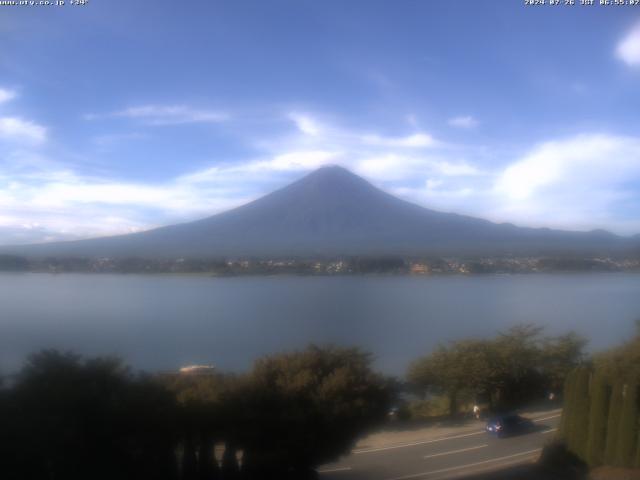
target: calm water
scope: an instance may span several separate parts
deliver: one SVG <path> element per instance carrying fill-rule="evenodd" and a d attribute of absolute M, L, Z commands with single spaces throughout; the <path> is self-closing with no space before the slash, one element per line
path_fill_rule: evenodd
<path fill-rule="evenodd" d="M 245 370 L 259 354 L 301 347 L 310 342 L 361 346 L 375 354 L 377 367 L 388 373 L 402 373 L 410 361 L 433 348 L 438 342 L 469 336 L 490 336 L 516 322 L 533 322 L 546 326 L 550 334 L 573 329 L 589 337 L 592 350 L 618 343 L 633 332 L 633 320 L 640 317 L 640 275 L 623 274 L 403 277 L 268 277 L 212 278 L 191 276 L 0 274 L 0 370 L 14 370 L 28 353 L 43 347 L 54 347 L 89 354 L 118 354 L 138 369 L 170 369 L 193 363 L 214 364 L 223 369 Z"/>

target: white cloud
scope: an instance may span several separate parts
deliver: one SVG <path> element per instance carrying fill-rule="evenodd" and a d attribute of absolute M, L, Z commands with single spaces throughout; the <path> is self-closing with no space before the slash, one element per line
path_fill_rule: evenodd
<path fill-rule="evenodd" d="M 443 185 L 443 180 L 437 179 L 428 179 L 425 184 L 427 190 L 434 190 Z"/>
<path fill-rule="evenodd" d="M 448 158 L 446 154 L 439 155 L 448 147 L 423 130 L 403 135 L 390 135 L 379 132 L 362 132 L 343 127 L 336 122 L 322 121 L 310 113 L 296 112 L 287 116 L 296 123 L 296 134 L 268 140 L 260 143 L 258 147 L 269 153 L 269 159 L 246 164 L 245 169 L 260 169 L 273 172 L 311 170 L 327 163 L 337 163 L 375 181 L 383 183 L 393 180 L 424 178 L 428 175 L 469 175 L 478 173 L 471 165 L 459 159 Z"/>
<path fill-rule="evenodd" d="M 630 66 L 640 66 L 640 24 L 637 24 L 618 44 L 616 48 L 616 56 L 625 63 Z"/>
<path fill-rule="evenodd" d="M 11 245 L 16 244 L 20 244 L 39 243 L 58 240 L 73 240 L 78 238 L 72 235 L 66 235 L 59 231 L 53 232 L 48 230 L 43 226 L 35 224 L 19 224 L 19 219 L 6 218 L 5 220 L 12 223 L 6 226 L 0 221 L 0 239 L 2 239 L 2 243 Z"/>
<path fill-rule="evenodd" d="M 403 156 L 393 153 L 388 153 L 384 154 L 371 156 L 360 159 L 353 167 L 355 172 L 368 178 L 389 181 L 396 181 L 406 178 L 413 171 L 420 168 L 419 161 L 412 157 Z"/>
<path fill-rule="evenodd" d="M 47 137 L 47 129 L 38 123 L 15 116 L 0 116 L 0 139 L 12 144 L 17 143 L 39 144 L 45 141 Z M 17 94 L 15 91 L 3 88 L 0 88 L 0 104 L 8 102 L 15 98 Z M 5 151 L 3 155 L 8 155 Z"/>
<path fill-rule="evenodd" d="M 120 117 L 134 119 L 141 121 L 146 124 L 159 126 L 184 124 L 193 123 L 216 123 L 223 122 L 229 119 L 229 115 L 221 111 L 195 109 L 186 105 L 142 105 L 129 107 L 113 113 L 104 115 L 98 114 L 87 114 L 83 116 L 87 120 L 93 120 L 105 117 Z"/>
<path fill-rule="evenodd" d="M 366 135 L 335 127 L 328 128 L 309 114 L 297 117 L 297 134 L 273 139 L 273 143 L 262 144 L 263 156 L 239 162 L 215 162 L 212 166 L 193 172 L 187 172 L 161 184 L 134 183 L 87 176 L 35 156 L 14 157 L 14 169 L 0 171 L 0 210 L 21 219 L 40 225 L 49 238 L 55 238 L 50 232 L 59 232 L 61 238 L 124 233 L 157 225 L 173 223 L 207 216 L 246 202 L 294 179 L 301 173 L 332 163 L 338 163 L 366 174 L 374 181 L 431 175 L 457 175 L 474 172 L 460 162 L 401 155 L 394 152 L 409 149 L 416 154 L 415 147 L 433 144 L 433 138 L 423 133 L 396 137 L 377 134 Z M 129 113 L 146 117 L 159 111 L 145 109 Z M 112 137 L 97 139 L 99 143 Z M 12 225 L 22 231 L 23 227 Z"/>
<path fill-rule="evenodd" d="M 290 113 L 289 117 L 296 125 L 296 126 L 302 133 L 313 136 L 316 136 L 322 133 L 322 128 L 316 120 L 310 116 L 304 114 L 296 113 Z"/>
<path fill-rule="evenodd" d="M 11 100 L 16 97 L 16 92 L 11 90 L 0 88 L 0 104 L 7 102 Z"/>
<path fill-rule="evenodd" d="M 433 164 L 440 174 L 447 176 L 474 176 L 483 174 L 481 170 L 474 166 L 466 162 L 458 162 L 442 161 L 438 161 Z"/>
<path fill-rule="evenodd" d="M 20 193 L 29 197 L 29 207 L 58 210 L 64 212 L 87 206 L 94 207 L 122 207 L 135 210 L 145 208 L 168 214 L 184 215 L 190 217 L 196 214 L 207 213 L 237 204 L 238 200 L 229 195 L 228 189 L 223 185 L 218 186 L 210 184 L 197 188 L 176 179 L 163 184 L 151 185 L 129 182 L 122 182 L 106 179 L 74 176 L 63 181 L 44 182 L 36 188 L 23 188 Z"/>
<path fill-rule="evenodd" d="M 219 164 L 210 168 L 178 176 L 165 182 L 153 184 L 123 181 L 79 174 L 57 163 L 30 155 L 24 156 L 14 155 L 12 161 L 0 166 L 0 231 L 0 244 L 61 240 L 127 233 L 208 216 L 245 203 L 281 185 L 277 182 L 273 186 L 274 174 L 289 174 L 315 169 L 336 159 L 341 152 L 318 150 L 300 150 L 235 164 Z"/>
<path fill-rule="evenodd" d="M 181 183 L 194 184 L 216 181 L 238 181 L 242 175 L 271 173 L 278 172 L 295 172 L 312 170 L 333 162 L 340 158 L 343 153 L 320 150 L 313 150 L 311 151 L 294 151 L 277 155 L 272 158 L 232 164 L 223 164 L 180 176 L 178 179 Z"/>
<path fill-rule="evenodd" d="M 493 171 L 483 170 L 468 176 L 442 175 L 442 171 L 449 173 L 466 170 L 456 166 L 453 170 L 447 165 L 448 159 L 432 162 L 429 175 L 422 185 L 412 186 L 405 176 L 392 177 L 389 187 L 395 193 L 410 201 L 432 208 L 477 216 L 499 222 L 509 222 L 526 226 L 545 226 L 554 228 L 584 230 L 603 228 L 623 234 L 636 234 L 640 232 L 640 194 L 637 187 L 640 183 L 640 137 L 627 137 L 593 133 L 549 141 L 533 147 L 525 154 L 508 162 L 502 167 L 494 167 Z M 372 178 L 393 172 L 394 159 L 388 157 L 385 171 L 382 161 L 376 171 L 360 172 L 372 174 Z M 419 166 L 421 172 L 427 171 L 424 163 Z"/>
<path fill-rule="evenodd" d="M 19 217 L 4 216 L 0 217 L 0 238 L 3 244 L 11 245 L 60 241 L 77 240 L 89 236 L 93 237 L 111 235 L 115 233 L 135 233 L 149 228 L 153 225 L 131 222 L 130 219 L 114 217 L 107 214 L 100 215 L 95 212 L 94 217 L 82 218 L 85 235 L 79 235 L 75 232 L 77 228 L 76 222 L 71 218 L 53 214 L 43 216 L 47 226 L 36 222 L 28 223 L 21 222 Z"/>
<path fill-rule="evenodd" d="M 398 181 L 429 177 L 433 182 L 445 177 L 458 176 L 473 176 L 483 174 L 477 168 L 465 162 L 444 160 L 440 158 L 401 155 L 393 153 L 362 158 L 352 166 L 355 171 L 371 179 L 383 181 Z"/>
<path fill-rule="evenodd" d="M 131 182 L 87 175 L 26 150 L 11 152 L 0 165 L 0 210 L 3 214 L 0 223 L 0 244 L 60 240 L 127 233 L 208 216 L 245 203 L 281 185 L 274 176 L 281 175 L 295 178 L 297 172 L 309 171 L 338 159 L 343 152 L 318 148 L 286 149 L 242 162 L 228 163 L 217 162 L 214 166 L 198 171 L 186 173 L 161 183 Z M 112 135 L 95 139 L 99 144 L 113 140 Z"/>
<path fill-rule="evenodd" d="M 508 167 L 498 179 L 496 189 L 514 200 L 526 199 L 546 189 L 561 185 L 570 190 L 589 188 L 605 183 L 619 182 L 630 179 L 629 174 L 640 175 L 640 139 L 599 134 L 583 135 L 558 141 L 547 142 L 537 147 L 523 158 Z"/>
<path fill-rule="evenodd" d="M 0 171 L 0 243 L 63 240 L 134 232 L 165 224 L 200 218 L 244 203 L 251 198 L 225 184 L 229 179 L 213 180 L 201 185 L 186 182 L 178 178 L 161 184 L 153 185 L 77 175 L 53 164 L 43 164 L 32 169 L 25 170 Z"/>
<path fill-rule="evenodd" d="M 47 133 L 46 128 L 36 123 L 18 118 L 14 117 L 0 117 L 0 138 L 11 141 L 26 141 L 36 143 L 40 143 L 46 140 Z"/>
<path fill-rule="evenodd" d="M 361 137 L 363 142 L 369 145 L 394 148 L 422 148 L 435 146 L 436 142 L 431 135 L 424 133 L 417 133 L 406 136 L 400 137 L 387 137 L 376 135 L 364 135 Z"/>
<path fill-rule="evenodd" d="M 289 171 L 312 170 L 333 162 L 340 157 L 341 152 L 335 152 L 329 151 L 318 150 L 314 151 L 308 151 L 290 152 L 278 155 L 269 160 L 247 164 L 242 168 L 246 171 L 256 170 Z"/>
<path fill-rule="evenodd" d="M 290 112 L 286 116 L 295 123 L 297 131 L 304 134 L 294 139 L 294 142 L 304 142 L 307 146 L 315 143 L 317 145 L 338 144 L 342 150 L 346 145 L 350 148 L 359 147 L 373 147 L 377 149 L 432 148 L 440 146 L 440 142 L 427 132 L 417 131 L 407 135 L 394 136 L 381 134 L 377 132 L 360 132 L 344 128 L 333 122 L 322 121 L 309 113 L 297 112 Z"/>
<path fill-rule="evenodd" d="M 448 124 L 451 126 L 459 128 L 473 128 L 478 125 L 478 121 L 473 117 L 469 115 L 464 116 L 459 116 L 449 119 Z"/>
<path fill-rule="evenodd" d="M 640 181 L 640 138 L 616 136 L 604 134 L 587 134 L 544 143 L 510 165 L 497 177 L 492 194 L 496 202 L 494 213 L 503 219 L 523 219 L 532 224 L 581 229 L 600 228 L 611 228 L 628 233 L 637 233 L 640 228 L 637 206 L 640 202 L 637 186 Z"/>
<path fill-rule="evenodd" d="M 631 233 L 640 232 L 640 221 L 616 215 L 617 211 L 636 211 L 640 201 L 637 193 L 625 187 L 625 182 L 640 183 L 640 138 L 593 134 L 549 141 L 533 147 L 522 156 L 492 167 L 482 167 L 468 159 L 485 158 L 492 152 L 442 142 L 414 126 L 405 126 L 410 131 L 397 133 L 355 131 L 332 122 L 321 121 L 313 115 L 299 112 L 286 115 L 294 123 L 288 133 L 252 142 L 259 154 L 251 158 L 232 161 L 213 159 L 208 167 L 155 183 L 123 181 L 104 176 L 96 177 L 36 155 L 26 147 L 8 152 L 0 166 L 0 243 L 9 243 L 18 238 L 63 239 L 123 233 L 204 217 L 247 202 L 291 181 L 307 172 L 329 163 L 338 163 L 410 201 L 432 208 L 521 224 L 583 229 L 605 227 Z M 168 117 L 174 121 L 188 115 L 184 109 L 147 107 L 127 111 L 129 116 L 149 122 Z M 5 133 L 35 132 L 39 129 L 19 128 L 15 122 Z M 32 141 L 46 138 L 46 129 L 42 128 L 41 135 L 32 136 Z M 95 138 L 98 145 L 118 137 Z M 621 202 L 627 202 L 631 207 L 619 209 Z M 22 127 L 38 125 L 23 121 Z"/>

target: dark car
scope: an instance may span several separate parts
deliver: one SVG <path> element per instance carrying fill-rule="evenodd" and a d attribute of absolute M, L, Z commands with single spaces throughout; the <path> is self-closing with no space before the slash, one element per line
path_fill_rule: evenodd
<path fill-rule="evenodd" d="M 508 414 L 491 418 L 488 422 L 486 428 L 487 432 L 501 438 L 507 436 L 528 433 L 534 430 L 535 426 L 531 420 L 525 418 L 515 414 Z"/>

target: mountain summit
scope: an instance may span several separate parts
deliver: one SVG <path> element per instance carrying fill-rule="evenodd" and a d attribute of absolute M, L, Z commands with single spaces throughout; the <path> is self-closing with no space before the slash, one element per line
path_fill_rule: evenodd
<path fill-rule="evenodd" d="M 1 249 L 7 252 L 29 255 L 108 257 L 136 256 L 147 257 L 277 257 L 298 256 L 302 257 L 348 255 L 421 255 L 514 254 L 607 253 L 623 247 L 630 241 L 604 232 L 573 232 L 545 229 L 522 228 L 509 224 L 498 224 L 472 217 L 434 211 L 399 199 L 375 187 L 362 178 L 339 166 L 328 166 L 319 169 L 291 184 L 245 205 L 198 221 L 159 228 L 140 233 L 78 241 L 33 245 Z"/>

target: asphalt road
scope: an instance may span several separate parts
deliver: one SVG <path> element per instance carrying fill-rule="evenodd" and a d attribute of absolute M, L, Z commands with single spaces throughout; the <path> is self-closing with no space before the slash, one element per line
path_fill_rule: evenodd
<path fill-rule="evenodd" d="M 538 457 L 542 448 L 551 438 L 556 430 L 560 417 L 559 412 L 538 418 L 532 417 L 537 428 L 534 432 L 506 438 L 497 438 L 478 428 L 478 430 L 461 429 L 461 433 L 456 433 L 440 438 L 427 439 L 410 443 L 376 448 L 356 450 L 336 463 L 326 465 L 319 469 L 321 480 L 440 480 L 462 477 L 533 461 Z"/>

